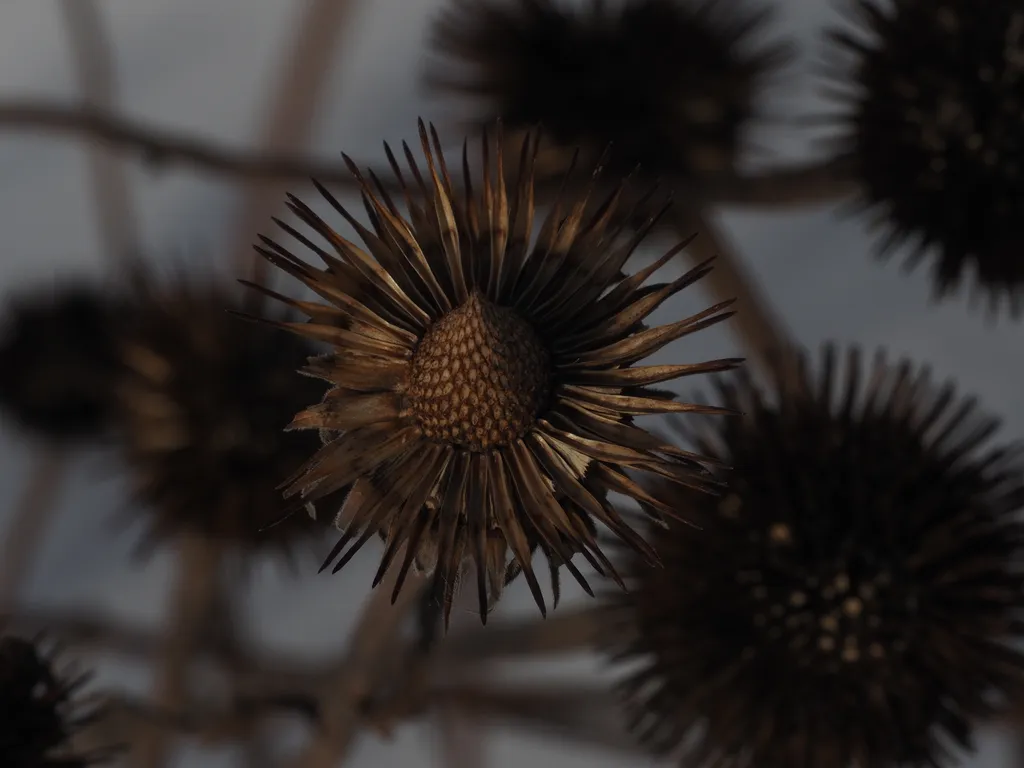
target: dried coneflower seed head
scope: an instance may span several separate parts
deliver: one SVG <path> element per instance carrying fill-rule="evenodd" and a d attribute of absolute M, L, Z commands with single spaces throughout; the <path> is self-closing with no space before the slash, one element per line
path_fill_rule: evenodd
<path fill-rule="evenodd" d="M 98 756 L 76 756 L 70 752 L 70 739 L 74 730 L 88 720 L 89 714 L 75 705 L 72 696 L 84 681 L 84 676 L 72 681 L 62 681 L 55 673 L 49 660 L 41 656 L 34 643 L 16 637 L 4 636 L 0 641 L 0 764 L 14 768 L 83 768 L 98 761 Z"/>
<path fill-rule="evenodd" d="M 621 268 L 663 210 L 646 208 L 640 233 L 614 225 L 621 187 L 593 215 L 587 214 L 589 192 L 558 201 L 540 227 L 534 230 L 533 139 L 523 147 L 515 186 L 506 186 L 501 139 L 485 138 L 479 179 L 463 153 L 464 192 L 454 191 L 437 136 L 419 124 L 426 174 L 405 146 L 412 182 L 386 149 L 407 206 L 403 213 L 379 184 L 368 182 L 351 162 L 371 223 L 366 228 L 325 188 L 317 187 L 331 206 L 359 233 L 367 251 L 347 240 L 297 198 L 290 198 L 290 210 L 332 247 L 331 253 L 285 223 L 282 228 L 326 264 L 323 270 L 310 265 L 267 237 L 260 252 L 324 299 L 327 303 L 289 302 L 311 318 L 290 326 L 296 333 L 333 344 L 334 352 L 307 369 L 333 386 L 322 401 L 296 416 L 294 426 L 321 430 L 328 442 L 292 480 L 287 494 L 309 501 L 352 486 L 336 520 L 344 534 L 328 560 L 338 570 L 377 533 L 387 542 L 375 585 L 397 558 L 396 595 L 412 566 L 430 573 L 447 615 L 463 562 L 474 563 L 482 618 L 507 581 L 522 571 L 542 612 L 546 606 L 530 560 L 536 548 L 546 554 L 557 598 L 557 571 L 564 565 L 589 592 L 589 585 L 571 560 L 579 552 L 599 571 L 615 574 L 595 538 L 598 521 L 649 556 L 651 550 L 606 500 L 610 491 L 647 499 L 631 472 L 646 472 L 706 490 L 711 487 L 701 457 L 682 451 L 633 424 L 637 414 L 716 409 L 679 403 L 652 385 L 684 375 L 732 368 L 737 361 L 634 367 L 636 363 L 676 339 L 724 319 L 726 302 L 667 326 L 648 328 L 643 322 L 655 308 L 708 272 L 706 263 L 669 282 L 643 285 L 682 245 L 637 274 L 626 276 Z"/>
<path fill-rule="evenodd" d="M 1006 300 L 1013 315 L 1019 315 L 1024 273 L 1024 134 L 1020 127 L 1024 96 L 1024 9 L 1015 0 L 996 0 L 980 4 L 965 0 L 937 3 L 926 0 L 856 0 L 857 27 L 832 31 L 832 46 L 848 61 L 837 61 L 833 91 L 842 111 L 838 118 L 843 128 L 836 154 L 855 165 L 861 179 L 863 207 L 875 210 L 888 235 L 881 248 L 883 255 L 906 243 L 913 249 L 910 265 L 927 255 L 934 259 L 933 278 L 936 297 L 952 294 L 968 274 L 974 272 L 975 292 L 987 298 L 991 314 Z"/>
<path fill-rule="evenodd" d="M 109 426 L 117 371 L 116 337 L 124 312 L 112 294 L 99 287 L 81 283 L 67 283 L 46 291 L 39 291 L 15 299 L 11 304 L 7 319 L 0 333 L 0 405 L 19 426 L 46 438 L 59 441 L 96 438 Z"/>
<path fill-rule="evenodd" d="M 277 487 L 315 450 L 320 441 L 308 433 L 284 432 L 295 412 L 310 400 L 323 396 L 323 385 L 296 372 L 314 352 L 308 342 L 258 326 L 230 314 L 242 308 L 234 292 L 213 284 L 181 281 L 161 286 L 143 276 L 135 292 L 139 307 L 137 323 L 126 333 L 121 349 L 126 373 L 118 394 L 125 454 L 138 497 L 151 511 L 150 541 L 186 530 L 244 549 L 283 547 L 316 528 L 307 514 L 294 516 L 285 525 L 265 530 L 284 515 L 285 504 Z"/>
<path fill-rule="evenodd" d="M 547 394 L 550 374 L 549 357 L 535 331 L 513 310 L 492 303 L 475 290 L 466 303 L 444 316 L 427 331 L 412 358 L 407 395 L 409 408 L 426 438 L 443 441 L 477 452 L 511 444 L 525 435 L 534 423 Z"/>
<path fill-rule="evenodd" d="M 600 0 L 586 0 L 578 9 L 561 0 L 453 0 L 435 23 L 433 41 L 436 57 L 427 74 L 428 84 L 439 90 L 478 98 L 484 122 L 501 118 L 510 129 L 527 130 L 541 123 L 547 136 L 564 149 L 580 149 L 596 158 L 611 144 L 607 160 L 614 175 L 629 173 L 639 164 L 650 174 L 697 174 L 730 169 L 738 154 L 744 129 L 757 114 L 757 92 L 790 56 L 785 45 L 751 46 L 751 39 L 762 33 L 769 13 L 749 10 L 741 0 L 625 0 L 612 7 Z"/>
<path fill-rule="evenodd" d="M 746 414 L 696 434 L 696 447 L 732 465 L 728 492 L 714 501 L 666 485 L 656 493 L 683 509 L 702 508 L 704 529 L 692 532 L 672 523 L 651 538 L 666 567 L 655 569 L 633 559 L 627 596 L 615 595 L 612 615 L 622 622 L 614 648 L 623 658 L 644 661 L 624 688 L 638 734 L 658 750 L 682 752 L 687 765 L 727 768 L 814 768 L 825 765 L 870 768 L 934 766 L 946 761 L 948 745 L 971 749 L 973 727 L 1024 694 L 1024 571 L 1020 557 L 1024 536 L 1024 475 L 1020 450 L 988 444 L 997 423 L 976 414 L 973 399 L 958 399 L 952 386 L 932 387 L 927 369 L 887 364 L 881 356 L 862 380 L 859 353 L 851 349 L 842 374 L 830 346 L 818 378 L 810 375 L 805 362 L 777 377 L 771 391 L 762 391 L 745 376 L 720 384 L 724 403 Z"/>

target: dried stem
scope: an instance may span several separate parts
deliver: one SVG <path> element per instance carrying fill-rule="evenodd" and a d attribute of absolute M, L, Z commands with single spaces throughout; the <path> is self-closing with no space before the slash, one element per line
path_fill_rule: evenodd
<path fill-rule="evenodd" d="M 215 602 L 220 560 L 220 546 L 206 538 L 190 533 L 181 537 L 178 580 L 172 598 L 160 666 L 156 673 L 154 699 L 158 709 L 168 712 L 178 712 L 184 709 L 188 700 L 188 682 L 189 662 Z M 140 743 L 138 764 L 143 768 L 161 768 L 165 765 L 172 741 L 171 736 L 165 729 L 151 729 Z"/>
<path fill-rule="evenodd" d="M 0 130 L 39 132 L 44 131 L 74 135 L 88 135 L 109 145 L 137 152 L 152 166 L 175 164 L 232 177 L 301 181 L 314 177 L 323 183 L 352 188 L 358 187 L 347 170 L 341 163 L 324 163 L 293 155 L 271 155 L 241 151 L 181 134 L 143 125 L 88 105 L 66 106 L 32 100 L 0 100 Z M 710 204 L 779 208 L 823 204 L 847 197 L 857 189 L 851 170 L 840 164 L 823 162 L 804 165 L 770 168 L 747 174 L 722 175 L 703 181 L 697 190 L 693 184 L 671 179 L 663 180 L 666 187 L 675 189 L 679 198 Z M 389 179 L 390 174 L 378 168 L 380 178 Z"/>
<path fill-rule="evenodd" d="M 695 263 L 700 263 L 711 257 L 716 257 L 711 273 L 701 280 L 701 284 L 712 293 L 715 302 L 736 298 L 734 308 L 738 313 L 727 323 L 758 364 L 766 367 L 775 364 L 783 355 L 794 347 L 793 339 L 755 276 L 747 270 L 738 252 L 729 243 L 726 236 L 704 211 L 677 202 L 669 212 L 675 232 L 681 237 L 698 236 L 684 253 Z"/>
<path fill-rule="evenodd" d="M 320 700 L 322 730 L 294 764 L 294 768 L 332 768 L 342 762 L 355 736 L 361 717 L 361 707 L 377 690 L 379 681 L 384 678 L 391 660 L 404 655 L 399 635 L 404 622 L 418 602 L 420 594 L 426 583 L 426 578 L 410 574 L 393 605 L 390 597 L 400 568 L 392 566 L 383 580 L 372 592 L 362 614 L 350 635 L 345 661 L 331 674 L 325 675 Z M 402 559 L 400 553 L 394 560 L 399 564 Z"/>
<path fill-rule="evenodd" d="M 125 625 L 117 618 L 96 615 L 92 612 L 74 613 L 33 609 L 0 618 L 13 632 L 31 636 L 43 631 L 60 640 L 62 646 L 79 653 L 100 652 L 143 661 L 153 660 L 163 648 L 160 636 L 145 630 Z M 322 679 L 327 667 L 322 664 L 313 664 L 282 655 L 265 653 L 254 654 L 243 648 L 219 646 L 196 647 L 193 661 L 213 664 L 224 669 L 235 669 L 244 687 L 250 690 L 269 689 L 280 692 L 312 690 Z"/>
<path fill-rule="evenodd" d="M 436 708 L 434 719 L 434 729 L 437 740 L 437 765 L 442 768 L 480 768 L 485 763 L 485 741 L 481 725 L 472 713 L 456 707 L 443 704 Z M 460 627 L 471 623 L 475 627 L 479 627 L 477 596 L 475 590 L 463 588 L 456 593 L 451 626 L 451 631 L 458 631 Z M 437 636 L 428 657 L 421 654 L 420 659 L 423 668 L 421 678 L 423 686 L 428 686 L 434 658 L 447 639 L 445 636 Z M 462 566 L 459 582 L 464 585 L 476 583 L 476 564 L 468 559 Z M 434 604 L 437 609 L 434 613 L 432 631 L 436 636 L 442 625 L 441 601 L 434 595 Z"/>
<path fill-rule="evenodd" d="M 14 606 L 22 586 L 27 577 L 53 517 L 57 509 L 57 501 L 70 464 L 68 452 L 64 448 L 44 447 L 38 456 L 34 457 L 29 476 L 21 497 L 16 504 L 13 521 L 4 535 L 3 557 L 0 561 L 0 613 L 7 614 Z M 10 622 L 5 615 L 0 624 L 6 627 Z"/>
<path fill-rule="evenodd" d="M 308 144 L 313 121 L 322 91 L 329 78 L 332 62 L 336 60 L 338 41 L 356 7 L 354 0 L 312 0 L 306 4 L 306 11 L 296 27 L 293 39 L 283 57 L 285 65 L 279 75 L 277 86 L 268 100 L 261 144 L 265 152 L 275 153 Z M 243 200 L 236 240 L 233 251 L 239 271 L 261 285 L 266 279 L 267 261 L 253 258 L 252 242 L 258 230 L 269 222 L 270 218 L 281 205 L 284 194 L 280 181 L 265 180 L 248 186 Z M 258 298 L 262 295 L 254 292 L 246 295 Z"/>
<path fill-rule="evenodd" d="M 484 628 L 478 627 L 454 634 L 438 649 L 437 664 L 444 668 L 455 665 L 495 660 L 502 657 L 530 657 L 570 653 L 592 649 L 601 628 L 601 610 L 592 606 L 580 609 L 563 611 L 544 619 L 531 619 L 516 621 L 495 622 Z"/>
<path fill-rule="evenodd" d="M 480 768 L 485 762 L 484 751 L 484 741 L 481 727 L 473 713 L 451 704 L 440 704 L 435 717 L 435 729 L 438 739 L 438 749 L 437 764 L 439 768 Z"/>
<path fill-rule="evenodd" d="M 700 199 L 706 204 L 726 205 L 736 207 L 755 207 L 759 209 L 790 209 L 832 203 L 855 195 L 858 189 L 855 170 L 848 161 L 813 161 L 807 163 L 738 175 L 729 173 L 702 179 Z"/>
<path fill-rule="evenodd" d="M 207 629 L 202 635 L 206 646 L 227 662 L 223 670 L 233 695 L 237 697 L 240 687 L 245 681 L 247 669 L 244 654 L 237 652 L 240 648 L 238 606 L 245 580 L 221 578 L 216 581 L 213 607 Z M 257 768 L 268 765 L 269 757 L 263 743 L 262 721 L 258 716 L 240 717 L 235 736 L 242 742 L 243 762 L 249 768 Z M 253 715 L 255 707 L 237 714 Z M 193 662 L 196 657 L 198 648 L 193 651 Z"/>
<path fill-rule="evenodd" d="M 642 754 L 640 747 L 624 726 L 624 718 L 618 702 L 605 686 L 576 685 L 570 684 L 510 687 L 502 683 L 497 684 L 484 682 L 436 689 L 431 692 L 430 701 L 435 706 L 454 707 L 481 717 L 533 731 L 555 735 L 562 739 L 588 746 L 614 750 L 632 755 Z"/>
<path fill-rule="evenodd" d="M 444 675 L 467 666 L 504 658 L 526 658 L 588 650 L 600 624 L 597 609 L 587 608 L 582 610 L 561 612 L 546 619 L 529 619 L 521 621 L 492 622 L 485 628 L 478 627 L 452 632 L 438 648 L 432 664 L 437 675 Z M 78 652 L 100 651 L 134 659 L 151 659 L 160 649 L 160 638 L 145 630 L 125 625 L 114 617 L 99 616 L 91 612 L 48 611 L 32 608 L 1 618 L 16 632 L 28 635 L 47 630 L 67 647 Z M 223 668 L 234 667 L 247 688 L 282 692 L 311 690 L 322 678 L 328 667 L 279 654 L 253 653 L 245 648 L 207 645 L 196 649 L 196 661 L 211 662 Z"/>
<path fill-rule="evenodd" d="M 141 124 L 89 105 L 67 106 L 28 100 L 2 100 L 0 104 L 0 130 L 13 130 L 30 132 L 46 131 L 77 136 L 89 136 L 112 147 L 137 152 L 147 164 L 156 167 L 174 164 L 208 172 L 243 179 L 253 178 L 303 180 L 315 177 L 325 183 L 355 185 L 348 170 L 339 163 L 320 163 L 294 154 L 268 155 L 229 148 L 215 143 Z"/>
<path fill-rule="evenodd" d="M 120 158 L 109 149 L 94 142 L 87 147 L 92 193 L 90 197 L 95 209 L 101 244 L 108 258 L 121 261 L 138 256 L 141 242 L 137 213 Z M 112 111 L 116 105 L 116 80 L 110 45 L 103 27 L 99 10 L 94 0 L 62 0 L 60 6 L 65 22 L 76 74 L 84 103 L 101 110 Z"/>
<path fill-rule="evenodd" d="M 176 711 L 164 710 L 147 701 L 140 701 L 118 694 L 100 699 L 99 715 L 75 734 L 75 752 L 81 753 L 121 746 L 146 738 L 154 731 L 169 735 L 187 735 L 213 745 L 234 743 L 252 731 L 256 722 L 268 714 L 286 711 L 308 718 L 310 707 L 272 698 L 236 701 L 233 706 L 214 708 L 195 706 Z"/>

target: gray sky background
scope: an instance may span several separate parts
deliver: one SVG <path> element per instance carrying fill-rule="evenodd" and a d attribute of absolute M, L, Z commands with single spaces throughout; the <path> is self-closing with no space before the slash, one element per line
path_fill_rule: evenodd
<path fill-rule="evenodd" d="M 963 391 L 977 394 L 988 409 L 1005 417 L 1006 437 L 1019 438 L 1024 427 L 1024 363 L 1011 352 L 1020 328 L 1005 322 L 991 328 L 961 300 L 930 307 L 926 269 L 904 276 L 896 259 L 885 267 L 871 259 L 871 239 L 863 223 L 822 206 L 793 213 L 720 212 L 721 221 L 799 339 L 813 348 L 826 339 L 876 346 L 932 364 L 937 375 L 956 377 Z M 117 59 L 123 112 L 142 121 L 239 146 L 254 145 L 265 98 L 302 3 L 276 0 L 102 0 Z M 316 123 L 311 153 L 333 159 L 341 149 L 361 161 L 380 162 L 380 140 L 414 139 L 417 115 L 443 122 L 446 112 L 423 98 L 417 82 L 427 22 L 441 0 L 364 0 L 355 27 L 348 32 Z M 74 142 L 0 132 L 0 293 L 42 282 L 69 271 L 100 273 L 104 267 L 90 203 L 84 151 Z M 125 499 L 118 481 L 103 478 L 101 457 L 84 457 L 62 497 L 61 517 L 38 562 L 26 599 L 48 606 L 92 607 L 154 627 L 161 621 L 174 558 L 162 554 L 141 569 L 126 562 L 134 536 L 111 531 L 104 521 Z M 269 566 L 256 574 L 246 609 L 252 632 L 269 646 L 313 656 L 336 649 L 365 595 L 379 553 L 369 550 L 341 577 L 316 576 L 312 560 L 298 581 Z M 177 252 L 219 255 L 231 241 L 239 199 L 236 187 L 222 180 L 171 169 L 157 173 L 131 166 L 131 180 L 141 213 L 148 258 L 158 259 Z M 0 5 L 0 98 L 28 95 L 70 100 L 78 97 L 59 10 L 50 0 L 4 0 Z M 834 18 L 834 4 L 811 0 L 780 0 L 778 30 L 799 44 L 803 55 L 779 93 L 776 109 L 790 116 L 821 109 L 813 94 L 812 63 L 825 48 L 815 35 Z M 489 764 L 600 768 L 623 764 L 622 759 L 499 730 L 489 745 Z M 429 731 L 409 726 L 392 743 L 364 737 L 353 766 L 429 765 Z M 31 458 L 23 440 L 8 430 L 0 434 L 0 515 L 8 515 Z M 719 327 L 675 345 L 666 356 L 702 359 L 741 354 L 726 329 Z M 808 155 L 807 134 L 784 124 L 763 134 L 761 141 L 788 158 Z M 147 670 L 106 664 L 98 679 L 143 691 L 149 682 Z M 664 322 L 709 302 L 696 288 L 663 308 L 655 319 Z M 534 610 L 525 585 L 516 583 L 498 613 L 522 613 Z M 183 752 L 180 764 L 204 767 L 232 764 L 233 755 Z M 1009 763 L 993 742 L 975 765 L 992 768 Z M 563 667 L 569 673 L 595 673 L 597 660 L 579 659 Z M 581 596 L 570 588 L 569 603 Z"/>

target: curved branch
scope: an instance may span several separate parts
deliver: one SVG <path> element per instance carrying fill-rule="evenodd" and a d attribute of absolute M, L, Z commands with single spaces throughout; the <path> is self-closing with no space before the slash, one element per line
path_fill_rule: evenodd
<path fill-rule="evenodd" d="M 137 257 L 141 243 L 139 220 L 121 159 L 107 147 L 91 145 L 87 148 L 93 205 L 95 209 L 101 244 L 107 258 L 122 260 Z M 64 17 L 76 74 L 83 100 L 98 109 L 111 110 L 115 109 L 117 90 L 113 59 L 97 5 L 93 0 L 62 0 L 60 7 Z"/>
<path fill-rule="evenodd" d="M 323 727 L 294 763 L 295 768 L 331 768 L 340 764 L 351 746 L 361 719 L 360 705 L 375 691 L 380 680 L 386 675 L 389 663 L 396 653 L 401 653 L 402 644 L 400 634 L 403 623 L 418 603 L 419 596 L 428 583 L 424 577 L 411 575 L 393 603 L 391 594 L 400 569 L 393 567 L 385 575 L 384 580 L 371 593 L 354 628 L 350 633 L 344 661 L 332 671 L 322 676 L 318 697 Z M 400 552 L 395 562 L 402 562 Z"/>
<path fill-rule="evenodd" d="M 765 169 L 755 173 L 726 175 L 702 180 L 700 196 L 705 204 L 735 207 L 756 207 L 760 209 L 786 209 L 830 203 L 849 197 L 856 193 L 858 186 L 853 168 L 847 160 L 837 161 L 817 161 L 799 165 Z"/>
<path fill-rule="evenodd" d="M 451 634 L 437 649 L 437 662 L 442 668 L 497 660 L 506 657 L 533 657 L 573 653 L 592 649 L 602 630 L 601 608 L 588 605 L 577 609 L 566 608 L 544 619 L 533 618 L 493 622 L 486 627 L 473 627 Z"/>
<path fill-rule="evenodd" d="M 300 156 L 249 152 L 142 124 L 88 105 L 62 106 L 39 101 L 1 100 L 0 105 L 0 131 L 47 131 L 72 135 L 87 135 L 111 145 L 136 152 L 151 166 L 180 165 L 211 173 L 238 178 L 306 180 L 313 177 L 326 184 L 336 184 L 351 188 L 358 186 L 342 163 L 322 162 Z M 845 198 L 857 189 L 847 163 L 824 162 L 794 167 L 783 167 L 752 173 L 720 176 L 702 180 L 700 190 L 682 182 L 676 186 L 679 197 L 698 202 L 702 205 L 730 205 L 775 208 L 822 204 Z M 390 172 L 379 172 L 380 179 L 390 178 Z M 673 179 L 665 179 L 665 187 L 672 187 Z"/>
<path fill-rule="evenodd" d="M 136 152 L 146 164 L 156 168 L 178 165 L 221 175 L 245 179 L 251 178 L 304 180 L 315 177 L 325 183 L 355 185 L 348 170 L 340 163 L 326 163 L 293 155 L 262 154 L 245 151 L 202 140 L 192 136 L 145 125 L 87 104 L 68 106 L 29 100 L 2 100 L 0 104 L 0 130 L 34 132 L 43 131 L 74 136 L 88 136 L 113 147 Z"/>
<path fill-rule="evenodd" d="M 288 147 L 304 146 L 308 144 L 321 93 L 328 82 L 338 50 L 338 43 L 357 5 L 353 0 L 318 0 L 307 4 L 283 57 L 284 65 L 279 75 L 279 81 L 267 100 L 261 143 L 267 152 L 276 152 Z M 261 286 L 266 281 L 268 262 L 256 257 L 252 245 L 257 232 L 283 204 L 284 192 L 278 183 L 251 184 L 244 193 L 235 242 L 232 247 L 237 269 Z M 246 295 L 256 304 L 263 294 L 252 292 Z"/>
<path fill-rule="evenodd" d="M 190 533 L 181 537 L 177 579 L 171 599 L 161 658 L 156 671 L 154 697 L 157 706 L 166 711 L 178 711 L 183 707 L 189 694 L 187 681 L 189 662 L 198 643 L 200 634 L 209 621 L 214 602 L 221 552 L 217 544 Z M 138 764 L 146 768 L 161 768 L 166 765 L 172 742 L 169 733 L 156 729 L 138 744 Z"/>
<path fill-rule="evenodd" d="M 779 315 L 770 297 L 744 262 L 743 258 L 730 244 L 727 237 L 705 211 L 677 202 L 666 217 L 671 221 L 679 238 L 686 238 L 696 233 L 697 237 L 684 253 L 695 265 L 715 256 L 714 268 L 699 284 L 710 292 L 715 302 L 735 300 L 736 315 L 729 320 L 727 327 L 736 334 L 748 353 L 765 369 L 769 369 L 790 350 L 795 346 L 794 337 Z"/>
<path fill-rule="evenodd" d="M 50 446 L 42 449 L 34 458 L 25 487 L 16 506 L 12 522 L 4 533 L 2 552 L 0 560 L 0 612 L 6 613 L 12 609 L 49 530 L 51 523 L 57 512 L 57 503 L 70 467 L 70 455 L 65 448 Z M 0 614 L 0 626 L 6 626 L 9 620 Z"/>

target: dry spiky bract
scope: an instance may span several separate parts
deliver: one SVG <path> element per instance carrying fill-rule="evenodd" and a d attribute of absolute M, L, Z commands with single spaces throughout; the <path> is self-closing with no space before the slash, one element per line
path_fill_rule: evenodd
<path fill-rule="evenodd" d="M 706 512 L 702 532 L 672 525 L 653 540 L 666 567 L 656 570 L 634 561 L 626 597 L 616 596 L 613 614 L 635 632 L 628 646 L 615 648 L 625 658 L 647 660 L 624 687 L 638 733 L 656 749 L 684 751 L 688 765 L 727 768 L 781 768 L 934 766 L 943 761 L 948 744 L 970 748 L 973 725 L 1022 692 L 1024 658 L 1019 651 L 1024 617 L 1024 579 L 1019 558 L 1024 539 L 1022 465 L 1018 451 L 988 444 L 997 424 L 976 414 L 973 399 L 958 399 L 952 386 L 931 387 L 926 369 L 887 365 L 880 355 L 863 379 L 858 351 L 850 350 L 842 374 L 834 348 L 827 348 L 820 377 L 811 377 L 804 362 L 764 394 L 745 376 L 720 385 L 725 404 L 746 412 L 697 434 L 696 447 L 734 467 L 729 491 L 717 500 L 702 499 L 679 489 L 664 488 L 663 498 L 685 509 L 698 502 Z"/>
<path fill-rule="evenodd" d="M 908 240 L 914 249 L 911 265 L 925 255 L 933 255 L 935 293 L 941 297 L 954 291 L 966 274 L 973 271 L 977 289 L 987 297 L 992 312 L 1006 299 L 1014 316 L 1020 312 L 1024 270 L 1024 134 L 1021 130 L 1021 111 L 1024 106 L 1024 11 L 1015 0 L 932 2 L 928 0 L 856 0 L 862 29 L 834 31 L 831 36 L 840 51 L 854 58 L 852 75 L 844 66 L 836 73 L 835 96 L 845 108 L 840 153 L 854 161 L 863 183 L 863 204 L 878 211 L 878 220 L 890 233 L 881 250 L 885 254 Z"/>
<path fill-rule="evenodd" d="M 569 560 L 579 551 L 600 571 L 611 572 L 594 536 L 596 520 L 642 551 L 649 549 L 605 500 L 608 490 L 642 498 L 645 494 L 628 474 L 637 469 L 705 488 L 706 472 L 698 459 L 631 424 L 636 414 L 702 410 L 649 386 L 685 375 L 731 368 L 737 361 L 632 367 L 673 340 L 725 319 L 728 301 L 672 324 L 648 329 L 641 323 L 655 308 L 709 271 L 706 263 L 668 283 L 642 286 L 681 246 L 629 278 L 619 271 L 660 212 L 653 212 L 642 232 L 626 237 L 608 227 L 621 189 L 592 217 L 583 215 L 587 198 L 559 201 L 535 233 L 532 170 L 534 143 L 528 139 L 521 155 L 517 186 L 505 188 L 501 143 L 484 140 L 482 176 L 468 194 L 455 194 L 436 134 L 419 123 L 426 170 L 421 169 L 406 145 L 411 177 L 385 148 L 406 198 L 404 215 L 380 185 L 365 180 L 349 160 L 361 187 L 371 227 L 362 226 L 324 187 L 317 187 L 333 208 L 359 233 L 367 251 L 344 238 L 300 200 L 290 198 L 290 209 L 334 249 L 330 254 L 287 225 L 281 225 L 327 266 L 316 269 L 267 238 L 263 255 L 330 303 L 295 303 L 312 321 L 292 326 L 300 334 L 334 344 L 335 353 L 308 369 L 334 386 L 323 401 L 296 416 L 295 426 L 324 430 L 335 435 L 292 481 L 288 493 L 314 500 L 355 482 L 338 519 L 345 532 L 327 563 L 349 547 L 334 569 L 338 570 L 378 531 L 387 542 L 375 585 L 397 556 L 401 563 L 395 595 L 412 565 L 432 573 L 447 616 L 461 563 L 471 559 L 476 565 L 480 612 L 483 618 L 505 582 L 507 551 L 515 558 L 508 573 L 521 569 L 542 612 L 545 603 L 531 564 L 531 552 L 539 546 L 554 569 L 564 565 L 589 592 L 585 579 Z M 463 152 L 463 179 L 474 176 Z"/>
<path fill-rule="evenodd" d="M 283 517 L 286 508 L 277 486 L 298 468 L 319 443 L 312 435 L 283 432 L 296 411 L 325 392 L 322 384 L 296 372 L 314 352 L 309 345 L 294 337 L 256 326 L 229 313 L 242 307 L 234 294 L 212 283 L 177 283 L 161 287 L 144 278 L 136 289 L 139 315 L 133 327 L 126 332 L 122 352 L 126 372 L 119 394 L 125 456 L 138 499 L 151 508 L 150 540 L 171 536 L 183 529 L 247 548 L 283 546 L 312 527 L 308 515 L 300 515 L 271 531 L 263 530 Z"/>
<path fill-rule="evenodd" d="M 559 0 L 455 0 L 437 20 L 432 41 L 439 59 L 427 74 L 428 84 L 440 90 L 469 95 L 481 101 L 484 121 L 501 118 L 509 128 L 528 129 L 542 123 L 546 135 L 562 147 L 599 154 L 611 143 L 610 170 L 617 175 L 631 172 L 639 163 L 648 174 L 700 174 L 731 169 L 740 148 L 743 130 L 756 115 L 755 99 L 761 86 L 790 56 L 785 45 L 750 46 L 763 30 L 769 12 L 751 10 L 740 0 L 626 0 L 611 5 L 600 0 L 586 0 L 580 9 Z"/>
<path fill-rule="evenodd" d="M 116 335 L 121 312 L 113 297 L 98 287 L 82 283 L 70 283 L 17 298 L 12 302 L 0 342 L 0 406 L 22 427 L 50 439 L 61 441 L 94 438 L 109 426 L 113 402 L 111 396 L 117 377 Z"/>
<path fill-rule="evenodd" d="M 52 668 L 50 661 L 42 657 L 33 643 L 19 638 L 6 636 L 0 639 L 0 764 L 14 768 L 82 768 L 96 761 L 92 758 L 70 754 L 69 742 L 72 732 L 88 718 L 88 713 L 77 711 L 71 697 L 85 678 L 69 682 L 60 680 Z"/>

